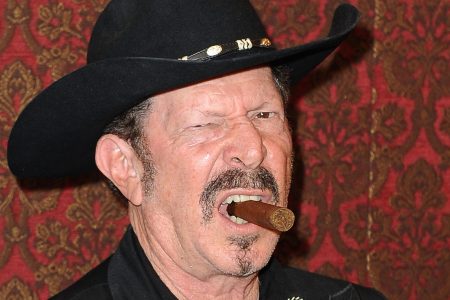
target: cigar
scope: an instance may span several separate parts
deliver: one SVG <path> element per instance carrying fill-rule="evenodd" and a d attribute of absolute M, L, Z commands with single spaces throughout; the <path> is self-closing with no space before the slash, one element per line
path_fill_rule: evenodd
<path fill-rule="evenodd" d="M 244 202 L 233 202 L 227 206 L 227 211 L 230 216 L 235 216 L 267 229 L 282 232 L 289 230 L 293 226 L 295 218 L 294 213 L 290 209 L 269 204 L 258 201 L 246 201 Z"/>

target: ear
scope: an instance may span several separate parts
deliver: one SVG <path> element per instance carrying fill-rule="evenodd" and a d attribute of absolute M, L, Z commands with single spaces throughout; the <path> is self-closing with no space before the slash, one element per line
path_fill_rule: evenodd
<path fill-rule="evenodd" d="M 99 139 L 96 147 L 95 160 L 98 168 L 107 178 L 111 180 L 124 196 L 134 205 L 139 206 L 142 202 L 142 191 L 141 176 L 143 168 L 141 163 L 133 149 L 126 141 L 113 134 L 106 134 Z"/>

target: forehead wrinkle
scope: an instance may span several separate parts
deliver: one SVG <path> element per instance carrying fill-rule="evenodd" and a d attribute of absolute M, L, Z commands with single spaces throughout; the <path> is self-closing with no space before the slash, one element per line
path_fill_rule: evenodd
<path fill-rule="evenodd" d="M 228 93 L 220 87 L 210 85 L 197 88 L 193 93 L 186 96 L 180 101 L 185 101 L 189 103 L 185 108 L 180 111 L 183 112 L 188 112 L 195 111 L 200 113 L 205 116 L 223 116 L 230 111 L 234 110 L 234 103 L 233 98 L 235 98 L 234 93 Z"/>
<path fill-rule="evenodd" d="M 230 104 L 235 99 L 244 99 L 248 98 L 252 100 L 265 99 L 268 103 L 268 94 L 270 99 L 271 98 L 280 96 L 275 84 L 272 73 L 268 67 L 266 67 L 261 69 L 248 71 L 223 77 L 200 83 L 195 88 L 200 92 L 204 92 L 209 95 L 211 100 L 218 99 L 217 103 L 223 103 Z M 258 72 L 258 77 L 255 72 L 249 78 L 249 76 L 242 78 L 242 73 L 252 72 L 256 71 Z M 252 87 L 251 95 L 247 90 L 247 87 Z M 241 75 L 241 77 L 237 79 L 236 75 Z M 218 98 L 223 95 L 225 99 Z M 217 95 L 218 97 L 210 97 Z M 254 82 L 258 83 L 255 86 Z"/>
<path fill-rule="evenodd" d="M 197 96 L 195 100 L 187 106 L 180 110 L 180 115 L 193 114 L 198 114 L 205 117 L 223 117 L 228 114 L 233 105 L 227 96 L 219 93 L 197 93 L 196 92 Z M 201 94 L 200 96 L 197 95 Z"/>
<path fill-rule="evenodd" d="M 207 101 L 201 103 L 202 107 L 204 103 L 205 108 L 202 113 L 215 116 L 221 116 L 228 113 L 237 112 L 241 103 L 244 112 L 257 109 L 271 103 L 271 99 L 278 98 L 279 94 L 275 88 L 271 89 L 265 81 L 258 81 L 258 85 L 248 85 L 244 83 L 229 85 L 223 84 L 214 87 L 214 92 L 204 91 L 208 95 L 203 98 Z M 247 86 L 251 86 L 253 87 L 251 91 L 246 90 Z M 216 107 L 221 112 L 216 112 Z M 247 79 L 248 83 L 253 79 Z"/>

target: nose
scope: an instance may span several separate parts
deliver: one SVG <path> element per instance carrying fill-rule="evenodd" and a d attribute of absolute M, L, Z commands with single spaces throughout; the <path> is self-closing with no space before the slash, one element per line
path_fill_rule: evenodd
<path fill-rule="evenodd" d="M 229 137 L 223 153 L 224 159 L 227 164 L 233 167 L 239 168 L 254 169 L 260 166 L 267 154 L 267 150 L 263 142 L 263 138 L 259 130 L 249 121 L 237 123 L 235 124 L 229 133 Z"/>

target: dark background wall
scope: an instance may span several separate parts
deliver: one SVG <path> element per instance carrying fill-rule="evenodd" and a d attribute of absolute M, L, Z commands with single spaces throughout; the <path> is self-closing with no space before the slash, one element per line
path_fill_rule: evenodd
<path fill-rule="evenodd" d="M 376 287 L 391 299 L 449 299 L 450 289 L 450 82 L 449 74 L 450 4 L 444 0 L 351 0 L 363 12 L 362 23 L 342 47 L 295 89 L 291 109 L 297 152 L 296 178 L 291 195 L 291 206 L 299 216 L 295 228 L 283 236 L 276 255 L 283 261 L 292 265 Z M 125 206 L 113 199 L 103 182 L 96 181 L 96 176 L 50 182 L 27 181 L 18 183 L 8 170 L 6 162 L 6 144 L 10 129 L 20 111 L 42 88 L 83 64 L 89 35 L 95 19 L 106 4 L 107 0 L 1 0 L 0 6 L 0 166 L 0 299 L 43 299 L 68 285 L 109 255 L 116 245 L 127 223 Z M 278 47 L 286 47 L 311 40 L 326 34 L 333 9 L 342 1 L 326 0 L 252 0 Z"/>

